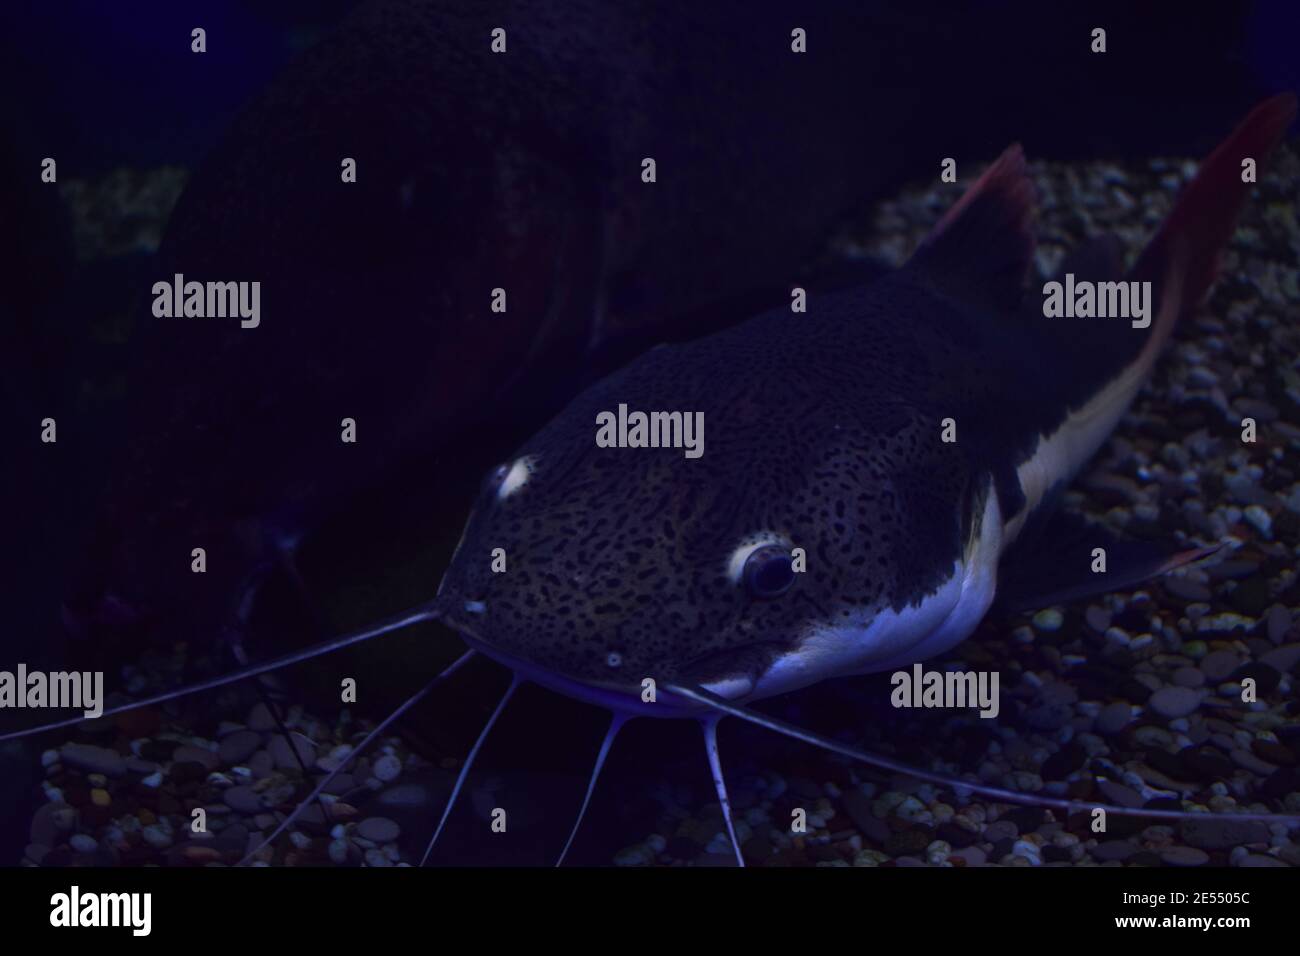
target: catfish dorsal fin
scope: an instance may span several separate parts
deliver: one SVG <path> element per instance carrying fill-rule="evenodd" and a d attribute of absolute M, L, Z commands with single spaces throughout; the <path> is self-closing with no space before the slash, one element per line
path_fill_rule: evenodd
<path fill-rule="evenodd" d="M 1020 302 L 1034 247 L 1032 225 L 1037 196 L 1019 143 L 1012 145 L 992 164 L 939 221 L 917 249 L 906 266 L 946 292 L 963 299 L 1009 310 Z"/>

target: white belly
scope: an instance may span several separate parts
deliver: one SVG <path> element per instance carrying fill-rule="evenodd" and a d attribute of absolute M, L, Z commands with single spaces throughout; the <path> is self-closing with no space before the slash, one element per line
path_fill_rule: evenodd
<path fill-rule="evenodd" d="M 977 530 L 962 559 L 954 563 L 953 574 L 931 594 L 901 610 L 865 608 L 859 613 L 841 621 L 813 624 L 796 648 L 774 661 L 757 681 L 727 681 L 708 686 L 716 693 L 735 698 L 758 699 L 792 691 L 828 678 L 890 670 L 939 654 L 961 642 L 973 631 L 987 611 L 995 595 L 997 566 L 1003 534 L 1003 523 L 997 495 L 990 486 Z"/>

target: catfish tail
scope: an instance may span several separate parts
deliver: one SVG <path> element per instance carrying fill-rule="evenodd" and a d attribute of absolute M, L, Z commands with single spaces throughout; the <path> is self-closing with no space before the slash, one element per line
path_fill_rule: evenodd
<path fill-rule="evenodd" d="M 1236 128 L 1203 162 L 1194 178 L 1186 185 L 1169 216 L 1134 264 L 1128 279 L 1151 282 L 1155 301 L 1159 302 L 1159 312 L 1143 355 L 1148 365 L 1181 316 L 1191 312 L 1202 302 L 1217 276 L 1222 252 L 1231 237 L 1253 183 L 1243 181 L 1243 162 L 1250 158 L 1258 165 L 1278 146 L 1297 113 L 1296 95 L 1288 93 L 1275 96 L 1256 106 Z"/>

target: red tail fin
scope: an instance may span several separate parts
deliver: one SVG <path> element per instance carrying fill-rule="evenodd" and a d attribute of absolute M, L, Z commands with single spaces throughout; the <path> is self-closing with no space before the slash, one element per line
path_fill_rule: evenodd
<path fill-rule="evenodd" d="M 1217 276 L 1219 255 L 1231 236 L 1252 184 L 1242 181 L 1242 161 L 1250 157 L 1258 164 L 1278 145 L 1298 112 L 1296 96 L 1289 93 L 1272 97 L 1256 106 L 1228 137 L 1203 161 L 1195 177 L 1185 188 L 1164 224 L 1134 265 L 1130 278 L 1152 281 L 1161 305 L 1158 326 L 1153 332 L 1158 340 L 1167 336 L 1178 316 L 1198 306 Z"/>

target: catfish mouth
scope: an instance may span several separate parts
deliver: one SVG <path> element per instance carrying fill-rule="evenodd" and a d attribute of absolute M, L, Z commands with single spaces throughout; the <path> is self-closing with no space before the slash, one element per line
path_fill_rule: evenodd
<path fill-rule="evenodd" d="M 754 693 L 775 658 L 781 653 L 782 647 L 778 642 L 759 641 L 704 654 L 689 661 L 681 668 L 680 677 L 684 682 L 702 687 L 717 695 L 738 702 L 744 702 Z"/>
<path fill-rule="evenodd" d="M 664 718 L 698 717 L 707 708 L 657 689 L 654 702 L 643 700 L 641 686 L 624 682 L 598 681 L 576 677 L 549 669 L 532 661 L 512 655 L 485 641 L 459 625 L 448 621 L 468 646 L 515 673 L 521 679 L 530 681 L 569 698 L 592 704 L 628 717 L 641 716 Z"/>
<path fill-rule="evenodd" d="M 467 622 L 464 610 L 450 611 L 445 606 L 438 616 L 443 623 L 456 632 L 471 649 L 495 661 L 513 672 L 521 679 L 532 682 L 570 698 L 601 707 L 626 717 L 643 716 L 666 718 L 698 717 L 708 708 L 656 688 L 653 702 L 643 700 L 644 690 L 640 681 L 620 680 L 595 680 L 563 673 L 503 650 L 486 639 L 476 629 L 473 622 Z"/>

